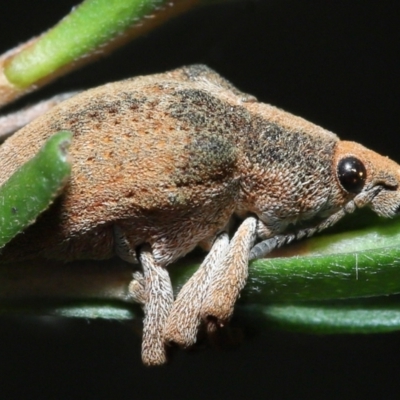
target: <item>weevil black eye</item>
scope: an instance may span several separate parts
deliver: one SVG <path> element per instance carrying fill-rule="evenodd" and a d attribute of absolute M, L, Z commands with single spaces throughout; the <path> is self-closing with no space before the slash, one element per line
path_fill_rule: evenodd
<path fill-rule="evenodd" d="M 361 161 L 354 157 L 350 156 L 344 158 L 339 161 L 337 168 L 337 172 L 339 181 L 341 185 L 347 192 L 352 193 L 359 193 L 362 189 L 364 185 L 366 178 L 366 170 L 364 165 Z"/>

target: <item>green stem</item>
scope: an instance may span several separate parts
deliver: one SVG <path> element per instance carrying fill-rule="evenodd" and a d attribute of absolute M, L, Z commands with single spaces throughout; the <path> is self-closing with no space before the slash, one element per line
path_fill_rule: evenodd
<path fill-rule="evenodd" d="M 239 307 L 237 314 L 240 319 L 247 320 L 247 323 L 262 329 L 270 327 L 299 332 L 318 334 L 364 334 L 392 332 L 400 329 L 400 305 L 398 295 L 390 298 L 375 298 L 370 300 L 344 301 L 332 303 L 308 303 L 288 305 L 276 304 L 261 306 L 252 305 Z"/>

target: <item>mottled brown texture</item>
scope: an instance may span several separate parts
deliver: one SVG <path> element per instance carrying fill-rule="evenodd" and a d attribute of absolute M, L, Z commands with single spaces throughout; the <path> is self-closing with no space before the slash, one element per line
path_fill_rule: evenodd
<path fill-rule="evenodd" d="M 17 133 L 0 148 L 2 171 L 0 184 L 23 162 L 32 157 L 48 136 L 63 128 L 75 133 L 71 153 L 74 162 L 71 180 L 62 198 L 40 218 L 40 223 L 28 230 L 5 249 L 3 259 L 28 258 L 37 254 L 65 259 L 110 257 L 114 253 L 112 225 L 117 224 L 128 235 L 132 248 L 146 242 L 152 244 L 156 259 L 166 264 L 188 252 L 201 240 L 215 235 L 226 223 L 234 210 L 238 189 L 237 149 L 228 137 L 220 137 L 218 132 L 203 130 L 173 116 L 179 90 L 188 86 L 192 89 L 193 83 L 176 80 L 179 73 L 138 78 L 93 89 L 65 102 Z M 189 110 L 192 106 L 189 100 L 183 107 Z M 206 82 L 198 86 L 208 87 Z"/>
<path fill-rule="evenodd" d="M 132 297 L 143 304 L 145 312 L 143 359 L 149 366 L 165 362 L 165 342 L 175 342 L 184 347 L 194 344 L 199 325 L 204 321 L 210 333 L 230 318 L 234 304 L 246 280 L 248 259 L 260 256 L 290 241 L 309 236 L 331 225 L 358 207 L 369 206 L 381 216 L 394 216 L 400 209 L 400 170 L 398 164 L 355 143 L 340 141 L 336 135 L 306 121 L 269 105 L 257 102 L 255 98 L 239 91 L 206 66 L 192 66 L 157 75 L 139 77 L 102 86 L 82 93 L 60 104 L 19 131 L 0 147 L 0 185 L 22 164 L 34 156 L 47 138 L 60 129 L 73 131 L 71 154 L 73 160 L 72 175 L 65 191 L 34 225 L 11 241 L 2 251 L 1 262 L 13 261 L 40 256 L 65 260 L 108 258 L 116 254 L 131 262 L 142 261 L 144 276 L 137 273 L 129 288 Z M 166 266 L 198 245 L 211 249 L 211 255 L 183 289 L 174 306 Z M 365 167 L 366 179 L 357 189 L 347 191 L 340 182 L 337 165 L 346 157 L 354 157 Z M 245 219 L 230 244 L 220 245 L 234 214 Z M 256 237 L 264 240 L 252 249 Z"/>
<path fill-rule="evenodd" d="M 114 252 L 112 224 L 124 231 L 132 248 L 146 242 L 151 244 L 157 261 L 167 264 L 191 250 L 200 241 L 212 237 L 224 227 L 235 209 L 264 214 L 273 222 L 319 213 L 335 178 L 331 172 L 331 160 L 337 138 L 331 133 L 273 107 L 255 102 L 253 98 L 239 92 L 223 79 L 205 67 L 196 66 L 164 74 L 136 78 L 103 86 L 83 93 L 63 103 L 18 132 L 0 148 L 1 183 L 23 162 L 32 157 L 48 136 L 61 129 L 70 130 L 75 134 L 71 152 L 74 161 L 71 181 L 61 199 L 40 218 L 40 223 L 29 229 L 5 249 L 3 259 L 28 258 L 37 254 L 65 259 L 110 257 Z"/>
<path fill-rule="evenodd" d="M 2 117 L 0 115 L 0 141 L 3 141 L 13 133 L 20 129 L 41 115 L 47 112 L 52 108 L 63 101 L 75 95 L 79 92 L 68 92 L 66 93 L 58 94 L 46 100 L 40 102 L 34 105 L 7 115 Z"/>

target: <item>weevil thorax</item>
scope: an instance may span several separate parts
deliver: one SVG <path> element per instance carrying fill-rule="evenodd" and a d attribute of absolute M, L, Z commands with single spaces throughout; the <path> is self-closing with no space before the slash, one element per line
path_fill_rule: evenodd
<path fill-rule="evenodd" d="M 251 212 L 258 215 L 259 219 L 267 225 L 272 234 L 284 231 L 289 224 L 294 224 L 317 217 L 323 218 L 332 214 L 340 207 L 341 202 L 338 198 L 338 187 L 334 174 L 332 165 L 336 146 L 339 140 L 336 135 L 301 118 L 269 105 L 260 103 L 254 103 L 247 106 L 251 111 L 253 115 L 251 127 L 242 146 L 245 150 L 246 158 L 242 175 L 242 183 L 243 197 L 237 213 Z"/>
<path fill-rule="evenodd" d="M 341 193 L 345 202 L 350 197 L 352 201 L 357 208 L 368 206 L 380 216 L 388 217 L 392 217 L 399 213 L 400 209 L 400 166 L 392 160 L 366 148 L 358 143 L 347 141 L 341 141 L 337 143 L 334 159 L 334 164 L 337 182 L 341 189 Z"/>
<path fill-rule="evenodd" d="M 243 146 L 247 155 L 242 182 L 243 197 L 237 211 L 239 215 L 251 212 L 256 214 L 265 226 L 262 236 L 271 236 L 285 231 L 289 225 L 294 225 L 308 221 L 312 225 L 314 220 L 323 221 L 344 208 L 345 213 L 352 212 L 357 208 L 369 206 L 379 215 L 388 217 L 396 215 L 400 208 L 400 168 L 395 162 L 353 142 L 340 141 L 336 135 L 322 128 L 269 105 L 254 102 L 246 107 L 254 113 L 251 130 L 246 137 Z"/>

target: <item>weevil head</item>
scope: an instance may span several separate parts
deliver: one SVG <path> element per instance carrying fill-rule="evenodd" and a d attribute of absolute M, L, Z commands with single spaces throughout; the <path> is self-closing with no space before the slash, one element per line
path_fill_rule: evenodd
<path fill-rule="evenodd" d="M 336 179 L 343 198 L 352 199 L 356 207 L 368 206 L 380 216 L 392 217 L 400 213 L 400 166 L 396 163 L 387 157 L 384 157 L 354 142 L 340 141 L 337 145 L 333 166 L 335 170 Z"/>

